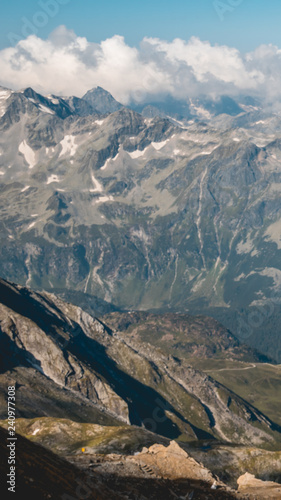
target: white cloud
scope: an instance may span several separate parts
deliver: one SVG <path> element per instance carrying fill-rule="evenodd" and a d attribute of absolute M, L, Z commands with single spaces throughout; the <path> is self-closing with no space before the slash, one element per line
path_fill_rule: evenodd
<path fill-rule="evenodd" d="M 198 82 L 205 82 L 209 80 L 210 75 L 219 81 L 227 83 L 232 83 L 239 88 L 255 88 L 259 82 L 263 80 L 263 76 L 258 70 L 247 71 L 243 61 L 237 49 L 230 48 L 226 46 L 213 46 L 208 42 L 204 42 L 193 36 L 188 43 L 180 39 L 175 39 L 172 43 L 164 42 L 158 39 L 146 39 L 158 52 L 162 52 L 165 58 L 174 63 L 184 64 L 192 69 L 192 71 Z"/>
<path fill-rule="evenodd" d="M 169 93 L 175 97 L 187 98 L 203 93 L 214 95 L 221 93 L 228 93 L 232 95 L 243 92 L 276 96 L 281 95 L 281 50 L 272 45 L 258 47 L 254 52 L 243 55 L 237 49 L 218 45 L 212 46 L 209 42 L 193 37 L 188 41 L 177 39 L 171 42 L 164 41 L 154 38 L 145 38 L 138 48 L 131 47 L 126 44 L 123 37 L 117 35 L 98 44 L 92 43 L 61 26 L 52 33 L 47 40 L 43 40 L 33 34 L 13 47 L 0 51 L 0 63 L 1 85 L 12 88 L 20 88 L 31 86 L 39 92 L 81 96 L 88 90 L 98 85 L 110 91 L 115 98 L 126 104 L 133 99 L 138 101 L 155 98 L 161 94 Z"/>

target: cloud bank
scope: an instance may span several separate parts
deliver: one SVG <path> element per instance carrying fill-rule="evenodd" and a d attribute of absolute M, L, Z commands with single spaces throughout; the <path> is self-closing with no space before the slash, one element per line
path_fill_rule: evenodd
<path fill-rule="evenodd" d="M 193 37 L 188 41 L 177 39 L 169 42 L 154 38 L 145 38 L 138 48 L 128 46 L 123 37 L 117 35 L 98 44 L 90 42 L 85 38 L 76 36 L 74 32 L 60 26 L 45 40 L 33 35 L 18 42 L 16 46 L 4 49 L 0 53 L 0 75 L 1 85 L 15 89 L 31 86 L 36 90 L 45 94 L 74 95 L 80 97 L 91 88 L 99 85 L 112 93 L 116 99 L 127 105 L 131 101 L 148 101 L 169 94 L 176 98 L 184 98 L 207 94 L 213 97 L 223 93 L 234 95 L 245 93 L 255 95 L 260 95 L 270 98 L 281 98 L 281 49 L 272 45 L 261 46 L 251 53 L 241 54 L 237 49 L 218 45 L 212 46 L 209 42 Z"/>

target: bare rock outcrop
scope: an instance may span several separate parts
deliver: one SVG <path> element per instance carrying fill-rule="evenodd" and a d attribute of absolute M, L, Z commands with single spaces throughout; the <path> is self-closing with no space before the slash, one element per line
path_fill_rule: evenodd
<path fill-rule="evenodd" d="M 245 473 L 244 475 L 240 476 L 237 481 L 238 485 L 238 491 L 245 495 L 249 495 L 249 498 L 254 498 L 258 500 L 263 499 L 281 500 L 281 484 L 269 481 L 263 481 L 255 478 L 255 476 L 249 473 Z"/>
<path fill-rule="evenodd" d="M 215 483 L 215 479 L 211 472 L 187 454 L 175 441 L 171 441 L 168 447 L 158 444 L 153 445 L 149 449 L 145 449 L 139 454 L 131 458 L 132 460 L 136 462 L 142 467 L 149 467 L 154 474 L 164 478 L 176 480 L 176 479 L 185 478 L 197 480 L 201 480 L 210 484 L 210 486 Z"/>

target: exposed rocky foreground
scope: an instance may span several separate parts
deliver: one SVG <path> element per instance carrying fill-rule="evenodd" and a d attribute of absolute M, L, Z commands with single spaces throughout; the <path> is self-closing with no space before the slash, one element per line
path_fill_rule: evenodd
<path fill-rule="evenodd" d="M 251 498 L 262 499 L 281 499 L 281 484 L 279 485 L 273 482 L 266 481 L 264 482 L 257 479 L 252 475 L 248 473 L 240 477 L 238 481 L 239 491 L 243 494 L 247 495 Z"/>
<path fill-rule="evenodd" d="M 30 419 L 17 419 L 17 432 L 32 441 L 41 444 L 62 457 L 67 457 L 71 460 L 80 460 L 82 447 L 87 457 L 96 455 L 106 461 L 108 456 L 123 456 L 122 461 L 127 456 L 138 456 L 143 449 L 153 447 L 156 443 L 167 448 L 170 443 L 168 439 L 135 426 L 101 425 L 93 423 L 81 423 L 72 421 L 68 419 L 61 419 L 49 417 Z M 203 463 L 206 469 L 210 470 L 213 476 L 219 477 L 221 481 L 235 489 L 237 485 L 238 478 L 246 471 L 253 474 L 261 480 L 281 482 L 281 451 L 270 452 L 262 449 L 250 447 L 220 444 L 214 441 L 198 443 L 199 444 L 179 442 L 183 454 L 186 453 L 199 463 Z M 0 421 L 2 426 L 7 427 L 7 421 Z"/>
<path fill-rule="evenodd" d="M 255 500 L 269 498 L 273 500 L 280 500 L 280 485 L 253 480 L 254 476 L 246 475 L 239 479 L 239 493 L 228 487 L 210 473 L 207 469 L 192 458 L 173 441 L 167 447 L 155 445 L 135 456 L 113 455 L 99 455 L 88 453 L 83 453 L 63 459 L 45 448 L 18 435 L 17 440 L 17 472 L 16 481 L 17 485 L 15 499 L 29 498 L 33 500 L 77 500 L 82 498 L 86 500 L 151 500 L 196 499 L 200 500 L 213 499 L 229 500 L 234 499 Z M 0 456 L 1 498 L 6 500 L 12 496 L 7 493 L 5 479 L 7 472 L 7 432 L 0 428 Z"/>
<path fill-rule="evenodd" d="M 236 494 L 222 485 L 218 490 L 212 490 L 210 482 L 204 476 L 191 479 L 190 475 L 184 478 L 175 478 L 170 474 L 169 479 L 151 474 L 145 464 L 140 465 L 134 461 L 132 457 L 125 458 L 120 456 L 96 457 L 98 456 L 78 458 L 76 466 L 61 458 L 39 445 L 32 443 L 19 435 L 17 443 L 17 490 L 14 498 L 21 500 L 26 497 L 32 500 L 77 500 L 82 498 L 86 500 L 166 500 L 195 498 L 199 500 L 216 498 L 224 500 L 237 498 Z M 0 428 L 0 460 L 1 486 L 1 499 L 12 498 L 7 492 L 5 481 L 7 470 L 7 452 L 6 443 L 7 433 Z M 174 458 L 174 453 L 168 454 L 170 460 Z"/>
<path fill-rule="evenodd" d="M 120 478 L 115 484 L 116 491 L 125 493 L 122 482 L 126 477 L 127 488 L 131 483 L 132 477 L 136 478 L 134 488 L 137 499 L 152 498 L 156 500 L 164 498 L 193 499 L 210 499 L 214 498 L 223 499 L 228 499 L 232 498 L 254 500 L 264 499 L 281 500 L 281 485 L 274 482 L 256 480 L 253 475 L 246 473 L 238 479 L 238 492 L 228 487 L 201 464 L 188 455 L 174 440 L 167 447 L 158 444 L 145 449 L 140 453 L 134 456 L 111 455 L 101 456 L 88 454 L 76 458 L 70 457 L 71 461 L 78 465 L 84 470 L 93 470 L 103 478 L 106 474 L 111 478 L 110 483 L 114 474 Z M 144 478 L 149 478 L 154 480 L 153 486 L 147 498 Z M 142 489 L 138 491 L 136 490 L 137 478 Z M 161 491 L 161 484 L 166 488 Z"/>
<path fill-rule="evenodd" d="M 122 481 L 126 479 L 127 484 L 126 489 L 128 493 L 128 486 L 133 487 L 132 498 L 141 499 L 151 498 L 157 500 L 161 498 L 169 499 L 176 498 L 196 498 L 201 499 L 206 498 L 219 498 L 224 499 L 238 498 L 235 492 L 213 476 L 203 465 L 198 463 L 192 458 L 173 441 L 166 447 L 162 445 L 154 445 L 138 454 L 133 456 L 112 455 L 102 456 L 88 454 L 76 458 L 70 457 L 71 461 L 80 466 L 84 470 L 92 469 L 102 477 L 106 475 L 113 479 L 114 474 L 122 479 L 115 483 L 116 490 L 125 493 Z M 149 485 L 153 486 L 149 492 Z"/>

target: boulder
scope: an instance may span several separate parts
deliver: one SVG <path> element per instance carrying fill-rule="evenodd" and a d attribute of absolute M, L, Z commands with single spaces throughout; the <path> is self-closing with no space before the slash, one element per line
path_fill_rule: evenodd
<path fill-rule="evenodd" d="M 205 481 L 211 485 L 214 484 L 215 479 L 211 472 L 187 454 L 175 441 L 171 441 L 168 447 L 156 443 L 147 450 L 144 450 L 136 456 L 132 457 L 132 460 L 136 461 L 141 467 L 148 466 L 155 474 L 168 479 L 173 479 L 173 480 L 182 478 Z"/>
<path fill-rule="evenodd" d="M 238 485 L 238 491 L 244 494 L 247 494 L 256 499 L 268 499 L 281 500 L 281 484 L 269 481 L 264 481 L 257 479 L 254 475 L 247 472 L 243 475 L 239 477 L 237 481 Z"/>

